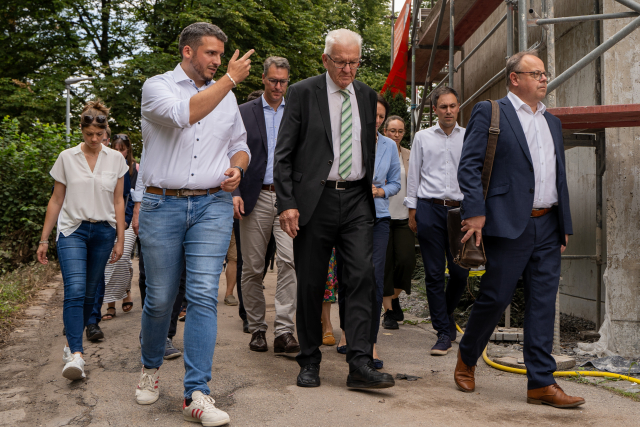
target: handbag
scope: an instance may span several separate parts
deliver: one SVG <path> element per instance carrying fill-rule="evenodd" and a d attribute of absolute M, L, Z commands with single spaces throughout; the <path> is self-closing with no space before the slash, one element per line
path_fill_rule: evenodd
<path fill-rule="evenodd" d="M 464 269 L 476 268 L 486 264 L 486 259 L 483 242 L 476 246 L 475 232 L 465 243 L 460 242 L 466 233 L 461 231 L 461 217 L 460 208 L 456 208 L 448 210 L 447 223 L 450 250 L 453 258 L 453 262 Z M 498 138 L 500 131 L 499 127 L 500 115 L 499 107 L 496 101 L 488 100 L 491 104 L 492 110 L 487 147 L 481 177 L 484 199 L 486 200 L 495 154 Z"/>

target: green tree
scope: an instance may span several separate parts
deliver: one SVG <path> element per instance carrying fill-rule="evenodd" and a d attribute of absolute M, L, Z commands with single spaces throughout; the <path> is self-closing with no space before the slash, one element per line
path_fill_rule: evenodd
<path fill-rule="evenodd" d="M 0 200 L 0 264 L 0 273 L 25 262 L 32 261 L 39 240 L 46 209 L 52 190 L 53 180 L 48 174 L 60 152 L 68 147 L 63 126 L 45 124 L 37 121 L 29 126 L 29 133 L 21 132 L 19 120 L 6 117 L 0 123 L 0 178 L 3 194 Z M 71 135 L 71 146 L 80 142 L 80 131 Z M 55 255 L 52 236 L 50 246 L 51 254 Z"/>

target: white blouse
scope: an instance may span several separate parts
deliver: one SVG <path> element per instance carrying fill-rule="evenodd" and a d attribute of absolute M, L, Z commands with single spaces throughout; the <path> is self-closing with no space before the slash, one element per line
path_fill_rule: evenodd
<path fill-rule="evenodd" d="M 399 192 L 395 195 L 389 198 L 389 210 L 392 220 L 403 220 L 408 219 L 408 208 L 404 206 L 403 201 L 406 196 L 407 186 L 407 175 L 405 169 L 403 160 L 401 155 L 399 154 L 400 159 L 401 173 L 401 188 Z"/>
<path fill-rule="evenodd" d="M 118 179 L 128 172 L 128 168 L 124 156 L 115 150 L 102 146 L 92 173 L 80 144 L 60 153 L 50 173 L 54 180 L 66 186 L 65 198 L 58 219 L 56 241 L 61 233 L 66 237 L 70 235 L 81 225 L 82 221 L 108 221 L 112 227 L 116 228 L 116 222 L 114 202 L 114 192 Z"/>

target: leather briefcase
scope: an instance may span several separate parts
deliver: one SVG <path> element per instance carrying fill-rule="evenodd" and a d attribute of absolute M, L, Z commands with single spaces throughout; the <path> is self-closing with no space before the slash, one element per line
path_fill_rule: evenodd
<path fill-rule="evenodd" d="M 475 232 L 464 244 L 460 241 L 466 233 L 461 231 L 462 223 L 460 208 L 456 208 L 448 210 L 447 223 L 450 250 L 455 264 L 465 269 L 476 268 L 485 264 L 486 260 L 483 243 L 476 247 Z M 499 133 L 500 110 L 496 101 L 488 100 L 491 104 L 492 108 L 492 113 L 486 153 L 481 178 L 483 189 L 483 195 L 485 199 L 487 194 Z"/>

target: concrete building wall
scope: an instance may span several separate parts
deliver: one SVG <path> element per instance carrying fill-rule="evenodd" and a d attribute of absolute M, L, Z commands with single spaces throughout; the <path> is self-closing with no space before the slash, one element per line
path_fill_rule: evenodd
<path fill-rule="evenodd" d="M 607 214 L 607 238 L 608 250 L 606 275 L 608 287 L 607 291 L 610 325 L 610 342 L 609 349 L 625 357 L 638 357 L 640 353 L 640 246 L 637 238 L 640 234 L 640 127 L 633 128 L 614 128 L 606 131 L 606 147 L 607 151 L 605 195 Z M 640 104 L 640 30 L 636 30 L 604 55 L 603 68 L 603 104 Z M 631 18 L 627 19 L 605 21 L 604 25 L 603 38 L 607 39 L 631 22 Z M 612 0 L 604 0 L 604 13 L 620 12 L 628 10 Z"/>
<path fill-rule="evenodd" d="M 596 250 L 595 225 L 595 149 L 579 147 L 565 151 L 574 231 L 565 254 L 582 255 L 594 255 Z M 562 267 L 561 290 L 561 311 L 594 321 L 596 316 L 595 298 L 596 294 L 596 264 L 588 260 L 564 260 Z M 466 64 L 464 73 L 458 72 L 454 80 L 454 87 L 462 92 L 464 102 L 505 66 L 507 29 L 506 21 Z M 568 23 L 555 26 L 556 52 L 556 75 L 560 74 L 596 47 L 595 24 L 591 22 Z M 589 106 L 599 104 L 599 88 L 597 84 L 596 63 L 591 63 L 556 90 L 556 106 Z M 555 0 L 555 13 L 557 17 L 565 16 L 588 15 L 594 12 L 594 2 L 590 0 Z M 506 5 L 498 8 L 464 45 L 464 52 L 470 52 L 495 25 L 507 11 Z M 499 99 L 507 94 L 504 78 L 477 98 L 475 102 L 487 99 Z M 528 35 L 529 47 L 542 38 L 541 29 L 530 27 Z M 464 109 L 461 115 L 463 125 L 469 121 L 473 104 Z M 542 16 L 542 0 L 535 0 L 532 7 Z M 543 42 L 543 47 L 540 51 L 541 57 L 546 64 L 546 46 Z M 456 63 L 461 62 L 462 52 L 456 53 Z M 517 27 L 513 43 L 517 50 Z"/>

